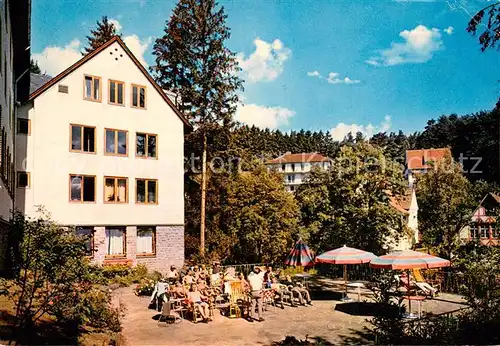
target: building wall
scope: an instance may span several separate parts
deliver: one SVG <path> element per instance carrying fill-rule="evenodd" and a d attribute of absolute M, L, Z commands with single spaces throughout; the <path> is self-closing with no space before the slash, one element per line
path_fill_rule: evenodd
<path fill-rule="evenodd" d="M 18 147 L 26 155 L 20 155 L 16 161 L 16 169 L 30 172 L 31 186 L 25 189 L 17 189 L 17 206 L 30 215 L 36 214 L 37 206 L 42 205 L 50 212 L 54 220 L 65 225 L 184 225 L 184 213 L 183 177 L 184 173 L 183 150 L 183 123 L 129 58 L 117 42 L 84 64 L 36 98 L 31 104 L 21 109 L 20 116 L 31 120 L 31 135 L 26 138 L 24 147 Z M 79 203 L 69 202 L 69 174 L 96 175 L 96 203 Z M 96 154 L 70 152 L 70 124 L 96 126 Z M 124 204 L 104 204 L 104 176 L 128 177 L 129 202 Z M 105 128 L 128 130 L 128 157 L 109 156 L 104 154 Z M 135 200 L 135 178 L 150 178 L 158 180 L 158 205 L 136 205 Z M 157 150 L 158 160 L 135 158 L 135 132 L 158 134 Z M 101 103 L 83 100 L 85 74 L 101 77 Z M 108 105 L 108 79 L 125 81 L 125 106 Z M 131 83 L 147 86 L 146 110 L 131 108 Z M 58 84 L 69 86 L 69 94 L 58 93 Z"/>
<path fill-rule="evenodd" d="M 7 142 L 1 145 L 8 148 L 12 158 L 14 157 L 14 138 L 13 134 L 15 129 L 14 116 L 14 95 L 13 86 L 14 82 L 13 67 L 13 51 L 12 32 L 10 24 L 9 0 L 0 1 L 0 34 L 1 38 L 0 65 L 0 110 L 1 118 L 0 129 L 4 128 L 7 135 Z M 5 221 L 9 220 L 14 201 L 8 191 L 8 181 L 0 176 L 0 219 Z M 12 185 L 15 178 L 14 179 L 13 174 L 9 177 Z"/>
<path fill-rule="evenodd" d="M 269 170 L 275 170 L 280 173 L 283 173 L 284 184 L 285 186 L 285 191 L 292 192 L 298 188 L 298 186 L 304 182 L 307 175 L 313 167 L 317 166 L 323 169 L 329 169 L 331 162 L 295 162 L 297 163 L 275 164 L 268 164 L 267 166 Z M 291 181 L 289 179 L 290 175 L 295 178 Z"/>
<path fill-rule="evenodd" d="M 30 120 L 31 131 L 29 135 L 17 135 L 17 146 L 16 169 L 30 173 L 30 186 L 16 189 L 16 206 L 30 216 L 36 216 L 41 205 L 50 214 L 52 219 L 62 225 L 93 227 L 94 261 L 98 263 L 128 263 L 133 265 L 144 263 L 151 269 L 163 271 L 171 264 L 182 266 L 184 259 L 184 124 L 116 41 L 97 55 L 20 109 L 18 116 Z M 92 175 L 96 177 L 95 202 L 70 202 L 70 174 Z M 70 152 L 70 124 L 83 125 L 95 127 L 95 153 Z M 115 259 L 107 256 L 105 232 L 107 226 L 120 226 L 126 228 L 126 258 Z M 128 203 L 104 203 L 104 176 L 128 178 Z M 105 128 L 128 131 L 127 147 L 128 153 L 127 157 L 105 155 Z M 153 226 L 156 230 L 155 256 L 143 257 L 136 255 L 137 226 Z M 136 204 L 136 178 L 156 179 L 158 184 L 157 204 Z M 157 134 L 157 159 L 136 158 L 136 132 Z M 84 74 L 101 77 L 101 102 L 95 102 L 84 99 Z M 125 81 L 124 106 L 108 104 L 108 80 Z M 146 86 L 146 109 L 136 109 L 131 107 L 132 84 Z M 59 92 L 59 85 L 68 86 L 68 94 Z"/>

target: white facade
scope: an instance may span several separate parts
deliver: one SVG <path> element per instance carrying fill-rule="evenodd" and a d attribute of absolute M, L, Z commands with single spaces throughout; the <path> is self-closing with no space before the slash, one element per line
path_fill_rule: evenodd
<path fill-rule="evenodd" d="M 13 63 L 13 41 L 10 16 L 9 5 L 8 0 L 0 1 L 0 41 L 1 45 L 0 58 L 0 131 L 3 135 L 2 139 L 0 134 L 1 149 L 3 153 L 0 157 L 1 164 L 0 175 L 0 223 L 8 221 L 10 217 L 13 206 L 13 195 L 14 179 L 13 166 L 14 144 L 14 131 L 15 127 L 14 120 L 14 91 L 13 87 L 15 82 Z"/>
<path fill-rule="evenodd" d="M 324 161 L 316 162 L 307 162 L 307 156 L 312 154 L 304 154 L 304 160 L 300 160 L 289 162 L 277 163 L 273 162 L 269 162 L 266 164 L 269 170 L 274 170 L 278 172 L 283 174 L 284 183 L 286 191 L 290 192 L 294 192 L 298 187 L 298 186 L 304 182 L 307 175 L 313 167 L 318 167 L 322 169 L 329 169 L 331 164 L 330 160 L 326 159 L 326 157 Z"/>
<path fill-rule="evenodd" d="M 157 248 L 143 260 L 148 263 L 163 251 L 164 262 L 154 268 L 161 270 L 169 264 L 183 265 L 184 193 L 184 123 L 143 72 L 129 56 L 121 41 L 115 40 L 96 55 L 78 66 L 63 78 L 34 98 L 19 111 L 19 118 L 29 119 L 30 134 L 18 135 L 16 166 L 17 171 L 27 172 L 28 186 L 16 189 L 16 207 L 30 216 L 36 216 L 39 206 L 45 207 L 55 221 L 63 225 L 91 227 L 100 243 L 95 243 L 95 256 L 100 262 L 110 257 L 123 257 L 139 264 L 142 259 L 134 253 L 141 244 L 135 243 L 138 227 L 147 226 L 155 228 L 157 232 L 182 231 L 182 244 L 177 244 L 175 250 L 165 250 L 168 245 L 160 242 L 173 237 L 166 234 L 156 234 L 153 242 Z M 126 248 L 122 252 L 124 256 L 112 256 L 113 251 L 109 250 L 109 227 L 122 226 L 126 233 Z M 136 155 L 138 134 L 147 134 L 156 139 L 155 149 L 157 158 Z M 77 134 L 73 134 L 75 126 L 85 126 L 93 133 L 93 152 L 73 151 L 75 145 L 82 145 Z M 100 95 L 99 101 L 85 99 L 86 91 L 85 76 L 100 77 L 99 91 L 90 95 Z M 114 139 L 114 148 L 118 151 L 126 142 L 126 155 L 109 154 L 105 151 L 113 146 L 106 144 L 106 130 L 119 130 Z M 110 81 L 122 82 L 123 105 L 111 104 Z M 132 84 L 145 88 L 144 108 L 132 107 Z M 147 199 L 152 196 L 152 203 L 143 203 L 137 192 L 139 185 L 143 186 L 143 178 L 156 183 L 156 195 L 153 182 L 148 193 L 138 193 Z M 94 201 L 75 200 L 79 192 L 91 196 L 92 177 L 94 177 Z M 105 177 L 120 179 L 121 185 L 117 184 L 113 193 L 113 187 L 105 186 Z M 86 187 L 71 175 L 84 175 L 90 177 Z M 125 143 L 117 138 L 125 132 L 126 138 Z M 166 252 L 178 254 L 172 259 Z M 91 137 L 87 137 L 87 142 L 92 143 Z"/>
<path fill-rule="evenodd" d="M 391 235 L 386 238 L 386 247 L 388 251 L 400 251 L 409 250 L 413 248 L 413 246 L 419 242 L 418 223 L 418 206 L 415 189 L 413 187 L 408 197 L 409 198 L 409 202 L 408 206 L 404 207 L 399 204 L 395 207 L 402 213 L 402 217 L 404 218 L 404 222 L 409 230 L 410 234 L 401 234 L 397 237 Z M 392 200 L 396 203 L 399 203 L 395 200 Z"/>

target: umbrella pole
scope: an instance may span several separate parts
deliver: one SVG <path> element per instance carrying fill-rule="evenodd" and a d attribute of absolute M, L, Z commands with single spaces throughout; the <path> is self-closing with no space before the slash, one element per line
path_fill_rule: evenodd
<path fill-rule="evenodd" d="M 412 317 L 411 308 L 410 289 L 411 291 L 410 280 L 410 271 L 411 270 L 407 269 L 408 287 L 407 291 L 407 295 L 409 306 L 409 310 L 408 317 L 410 318 Z"/>
<path fill-rule="evenodd" d="M 346 300 L 348 298 L 347 293 L 348 293 L 347 288 L 347 281 L 348 283 L 347 276 L 347 266 L 348 265 L 344 264 L 344 273 L 345 289 L 345 296 Z"/>

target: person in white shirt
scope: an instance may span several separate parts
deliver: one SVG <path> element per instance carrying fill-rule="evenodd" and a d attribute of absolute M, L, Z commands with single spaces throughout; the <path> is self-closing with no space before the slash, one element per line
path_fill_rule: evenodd
<path fill-rule="evenodd" d="M 262 290 L 265 272 L 261 272 L 260 268 L 256 266 L 253 270 L 253 272 L 249 274 L 247 279 L 250 285 L 252 302 L 251 304 L 250 321 L 252 321 L 252 318 L 260 322 L 264 321 L 262 315 L 263 309 Z M 258 310 L 258 319 L 254 318 L 256 305 Z"/>
<path fill-rule="evenodd" d="M 179 273 L 177 271 L 175 266 L 173 265 L 172 265 L 166 275 L 166 276 L 169 281 L 173 281 L 175 282 L 178 278 L 179 280 Z"/>

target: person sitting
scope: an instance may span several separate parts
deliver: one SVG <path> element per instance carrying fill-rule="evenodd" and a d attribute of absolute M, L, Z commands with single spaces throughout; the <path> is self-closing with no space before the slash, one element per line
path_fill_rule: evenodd
<path fill-rule="evenodd" d="M 296 287 L 299 292 L 300 292 L 302 296 L 305 300 L 305 303 L 311 306 L 313 305 L 312 300 L 311 300 L 309 291 L 306 289 L 302 283 L 296 283 Z M 301 303 L 304 305 L 306 304 Z"/>
<path fill-rule="evenodd" d="M 272 280 L 271 286 L 270 288 L 279 296 L 279 300 L 281 309 L 284 309 L 283 300 L 284 296 L 291 296 L 291 292 L 287 290 L 287 289 L 286 285 L 282 285 L 278 283 L 278 282 L 275 276 Z M 293 307 L 297 307 L 296 306 L 293 301 L 293 299 L 290 299 L 292 308 Z"/>
<path fill-rule="evenodd" d="M 309 292 L 304 288 L 294 283 L 290 275 L 287 275 L 284 284 L 288 285 L 289 289 L 292 293 L 292 302 L 293 300 L 293 296 L 296 295 L 301 305 L 306 305 L 306 303 L 312 306 L 312 302 L 310 298 Z"/>
<path fill-rule="evenodd" d="M 186 285 L 190 285 L 194 283 L 195 283 L 195 279 L 194 274 L 192 271 L 190 271 L 184 276 L 183 281 L 183 283 Z"/>
<path fill-rule="evenodd" d="M 176 281 L 179 279 L 179 274 L 177 271 L 175 266 L 173 265 L 171 265 L 169 270 L 167 271 L 166 278 L 167 278 L 169 282 Z"/>
<path fill-rule="evenodd" d="M 199 292 L 197 284 L 192 284 L 191 287 L 189 294 L 188 292 L 188 297 L 189 301 L 193 304 L 194 309 L 198 311 L 201 315 L 203 319 L 203 322 L 207 323 L 210 320 L 209 315 L 209 306 L 207 302 L 205 300 L 208 299 Z"/>
<path fill-rule="evenodd" d="M 186 290 L 185 288 L 179 280 L 175 285 L 176 286 L 171 286 L 171 296 L 175 299 L 185 299 L 187 296 Z"/>
<path fill-rule="evenodd" d="M 245 293 L 249 293 L 251 290 L 250 285 L 246 279 L 243 273 L 239 273 L 238 278 L 240 280 L 242 288 Z"/>
<path fill-rule="evenodd" d="M 203 264 L 201 265 L 200 274 L 202 274 L 203 273 L 205 277 L 208 277 L 209 272 L 208 271 L 205 264 Z"/>
<path fill-rule="evenodd" d="M 268 266 L 266 266 L 266 270 L 264 274 L 264 283 L 266 286 L 266 288 L 270 288 L 272 283 L 272 280 L 274 276 L 272 269 L 272 267 Z"/>
<path fill-rule="evenodd" d="M 412 287 L 416 287 L 419 289 L 426 295 L 433 297 L 438 293 L 438 290 L 429 284 L 425 282 L 418 282 L 414 279 L 413 275 L 410 274 L 409 279 L 410 277 L 409 288 L 408 285 L 408 275 L 405 271 L 399 276 L 399 280 L 402 285 L 408 289 Z"/>
<path fill-rule="evenodd" d="M 196 264 L 193 268 L 193 275 L 195 279 L 195 283 L 198 280 L 199 276 L 200 273 L 199 268 Z"/>

